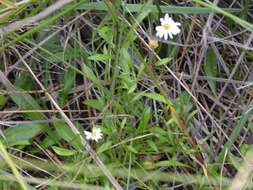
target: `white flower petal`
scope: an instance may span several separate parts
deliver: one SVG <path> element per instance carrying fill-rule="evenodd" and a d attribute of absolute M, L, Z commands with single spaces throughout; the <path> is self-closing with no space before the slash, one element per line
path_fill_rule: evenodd
<path fill-rule="evenodd" d="M 168 38 L 168 33 L 165 33 L 164 35 L 164 39 L 167 40 Z"/>
<path fill-rule="evenodd" d="M 173 36 L 171 32 L 169 32 L 169 35 L 172 40 L 173 38 Z"/>
<path fill-rule="evenodd" d="M 182 23 L 176 22 L 170 17 L 169 16 L 168 14 L 165 14 L 164 18 L 160 18 L 161 24 L 162 25 L 158 26 L 155 28 L 157 33 L 156 32 L 156 36 L 160 38 L 164 38 L 166 40 L 168 39 L 168 35 L 172 40 L 174 34 L 175 35 L 179 33 L 180 33 L 180 28 L 178 26 L 182 25 L 180 24 Z M 164 25 L 168 25 L 170 27 L 164 27 Z"/>
<path fill-rule="evenodd" d="M 95 128 L 95 126 L 92 130 L 92 132 L 84 131 L 85 136 L 86 134 L 86 139 L 89 140 L 89 139 L 94 140 L 97 142 L 98 142 L 98 140 L 102 138 L 103 135 L 100 128 Z"/>
<path fill-rule="evenodd" d="M 170 18 L 168 14 L 165 14 L 165 20 L 168 20 Z"/>
<path fill-rule="evenodd" d="M 86 137 L 88 140 L 92 138 L 91 133 L 87 131 L 84 131 L 84 133 Z"/>
<path fill-rule="evenodd" d="M 162 26 L 157 26 L 156 29 L 156 31 L 160 31 L 164 29 L 163 28 Z"/>

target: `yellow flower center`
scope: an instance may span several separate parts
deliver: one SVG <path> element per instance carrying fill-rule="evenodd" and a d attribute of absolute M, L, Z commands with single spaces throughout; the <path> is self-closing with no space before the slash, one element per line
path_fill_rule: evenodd
<path fill-rule="evenodd" d="M 149 44 L 151 48 L 156 48 L 158 46 L 158 42 L 155 40 L 151 40 L 150 39 Z"/>
<path fill-rule="evenodd" d="M 163 26 L 164 30 L 169 30 L 171 26 L 168 24 L 164 24 Z"/>
<path fill-rule="evenodd" d="M 92 137 L 96 137 L 96 132 L 92 132 L 91 135 Z"/>

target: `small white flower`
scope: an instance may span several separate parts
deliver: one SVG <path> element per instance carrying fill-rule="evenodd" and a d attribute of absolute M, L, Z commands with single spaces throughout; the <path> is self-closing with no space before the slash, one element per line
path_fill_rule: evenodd
<path fill-rule="evenodd" d="M 178 26 L 182 25 L 180 24 L 182 23 L 174 22 L 173 20 L 167 13 L 164 18 L 160 18 L 161 24 L 161 26 L 157 26 L 156 28 L 156 32 L 157 30 L 156 36 L 160 38 L 164 37 L 165 40 L 169 39 L 168 38 L 168 34 L 171 39 L 174 37 L 172 36 L 175 35 L 181 32 L 180 31 L 180 30 Z"/>
<path fill-rule="evenodd" d="M 94 141 L 98 142 L 98 140 L 102 138 L 103 134 L 101 133 L 101 129 L 94 127 L 92 130 L 92 132 L 86 131 L 84 131 L 85 136 L 86 134 L 86 139 L 88 140 L 92 139 L 90 140 L 96 140 Z"/>

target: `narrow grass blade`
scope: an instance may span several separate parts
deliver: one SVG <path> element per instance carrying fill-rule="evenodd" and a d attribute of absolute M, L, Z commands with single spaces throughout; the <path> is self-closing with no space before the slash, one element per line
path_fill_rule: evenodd
<path fill-rule="evenodd" d="M 253 24 L 250 23 L 228 12 L 228 11 L 215 6 L 214 5 L 210 3 L 206 3 L 200 0 L 193 0 L 194 2 L 199 3 L 199 4 L 211 9 L 215 12 L 220 13 L 230 18 L 237 23 L 243 26 L 243 27 L 253 29 Z"/>
<path fill-rule="evenodd" d="M 251 146 L 251 148 L 247 153 L 245 157 L 245 160 L 241 167 L 240 167 L 238 172 L 232 182 L 230 186 L 229 190 L 242 190 L 247 188 L 244 188 L 245 184 L 246 184 L 249 177 L 253 169 L 253 159 L 252 161 L 253 155 L 253 149 Z"/>
<path fill-rule="evenodd" d="M 15 165 L 8 154 L 8 153 L 5 148 L 1 140 L 0 142 L 0 147 L 1 155 L 7 163 L 11 169 L 22 189 L 23 190 L 28 190 L 27 184 L 25 182 L 23 178 L 20 174 L 16 167 L 15 166 Z"/>
<path fill-rule="evenodd" d="M 64 10 L 58 14 L 46 20 L 40 24 L 36 26 L 30 30 L 17 37 L 13 40 L 7 43 L 2 46 L 0 46 L 0 51 L 1 51 L 6 48 L 22 40 L 28 36 L 38 31 L 47 26 L 56 20 L 65 15 L 73 10 L 77 7 L 79 6 L 87 0 L 81 0 L 80 2 L 75 4 L 68 8 Z M 1 41 L 4 39 L 2 38 L 0 40 Z"/>
<path fill-rule="evenodd" d="M 168 13 L 187 14 L 207 14 L 212 12 L 216 12 L 216 10 L 209 8 L 188 7 L 175 6 L 160 6 L 162 13 Z M 108 9 L 104 2 L 98 2 L 96 3 L 87 3 L 80 6 L 76 9 L 85 10 L 93 10 L 108 11 Z M 144 5 L 142 4 L 126 4 L 125 7 L 125 9 L 129 10 L 131 12 L 137 12 L 141 11 Z M 156 5 L 149 5 L 146 7 L 152 11 L 150 12 L 154 12 L 158 13 L 158 10 Z M 240 12 L 241 10 L 242 9 L 228 8 L 224 8 L 226 9 L 221 9 L 228 12 Z"/>
<path fill-rule="evenodd" d="M 0 0 L 0 3 L 4 5 L 9 8 L 15 8 L 15 5 L 11 2 L 7 0 Z"/>
<path fill-rule="evenodd" d="M 207 76 L 212 77 L 217 77 L 218 72 L 217 69 L 217 65 L 218 61 L 216 56 L 213 50 L 214 49 L 209 49 L 207 53 L 207 55 L 204 62 L 204 71 Z M 217 95 L 216 86 L 216 82 L 214 81 L 207 81 L 210 87 L 212 92 L 215 96 Z"/>
<path fill-rule="evenodd" d="M 227 141 L 218 157 L 218 159 L 216 159 L 217 166 L 216 169 L 220 168 L 219 167 L 219 163 L 220 165 L 224 159 L 224 156 L 227 150 L 229 150 L 237 138 L 240 134 L 243 128 L 248 120 L 252 115 L 253 111 L 253 101 L 251 101 L 251 103 L 247 106 L 242 114 L 241 118 L 238 123 L 239 124 L 235 125 L 233 130 L 230 136 L 229 135 L 229 140 Z"/>

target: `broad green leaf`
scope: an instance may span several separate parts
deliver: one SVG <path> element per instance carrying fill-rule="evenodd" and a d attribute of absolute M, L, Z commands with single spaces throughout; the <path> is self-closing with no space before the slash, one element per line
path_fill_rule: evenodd
<path fill-rule="evenodd" d="M 217 75 L 217 65 L 218 61 L 215 53 L 213 50 L 214 49 L 209 49 L 206 56 L 204 64 L 204 70 L 206 75 L 210 77 L 216 77 Z M 215 96 L 217 95 L 216 84 L 216 82 L 214 81 L 208 80 L 208 83 L 211 89 L 211 90 Z"/>
<path fill-rule="evenodd" d="M 168 103 L 167 99 L 163 96 L 159 94 L 151 93 L 145 93 L 142 95 L 152 99 L 162 102 L 166 104 Z"/>
<path fill-rule="evenodd" d="M 31 95 L 27 94 L 16 95 L 14 94 L 12 95 L 10 95 L 10 96 L 15 103 L 19 106 L 21 110 L 41 110 L 40 106 L 38 104 Z M 43 114 L 38 112 L 33 112 L 35 113 L 24 113 L 24 115 L 30 119 L 37 120 L 41 120 L 45 119 L 44 115 Z"/>
<path fill-rule="evenodd" d="M 45 126 L 41 124 L 18 124 L 14 126 L 16 127 L 11 127 L 5 130 L 4 131 L 4 135 L 9 146 L 18 145 L 23 145 L 25 142 L 25 144 L 32 138 L 38 135 L 45 130 Z"/>
<path fill-rule="evenodd" d="M 56 153 L 61 156 L 71 156 L 77 153 L 77 151 L 76 150 L 72 150 L 59 147 L 55 146 L 52 146 L 52 148 L 54 151 Z"/>
<path fill-rule="evenodd" d="M 105 106 L 102 99 L 88 99 L 90 100 L 85 100 L 83 103 L 86 105 L 101 111 L 103 110 Z"/>
<path fill-rule="evenodd" d="M 79 137 L 75 135 L 72 131 L 68 125 L 63 122 L 55 122 L 54 125 L 57 132 L 60 137 L 76 148 L 81 147 L 82 147 Z M 54 117 L 53 119 L 58 119 Z"/>
<path fill-rule="evenodd" d="M 167 58 L 162 59 L 154 64 L 157 66 L 166 65 L 173 59 L 169 57 Z"/>
<path fill-rule="evenodd" d="M 93 72 L 87 65 L 83 64 L 84 70 L 83 72 L 85 73 L 86 77 L 90 79 L 91 81 L 100 86 L 100 84 L 101 86 L 100 81 L 97 77 Z"/>
<path fill-rule="evenodd" d="M 111 55 L 107 54 L 94 54 L 96 55 L 89 56 L 87 59 L 95 61 L 103 61 L 108 60 L 112 58 Z"/>
<path fill-rule="evenodd" d="M 37 101 L 29 94 L 11 94 L 10 96 L 13 102 L 15 102 L 19 108 L 19 109 L 24 110 L 41 110 L 41 108 Z M 34 113 L 26 113 L 22 114 L 24 115 L 28 118 L 34 120 L 44 120 L 45 118 L 43 114 L 38 112 L 37 113 L 33 112 Z M 19 86 L 22 82 L 21 83 L 22 79 L 20 76 L 19 79 L 18 77 L 15 84 L 15 88 L 8 88 L 8 86 L 7 85 L 8 90 L 13 90 L 24 91 L 24 89 Z"/>

